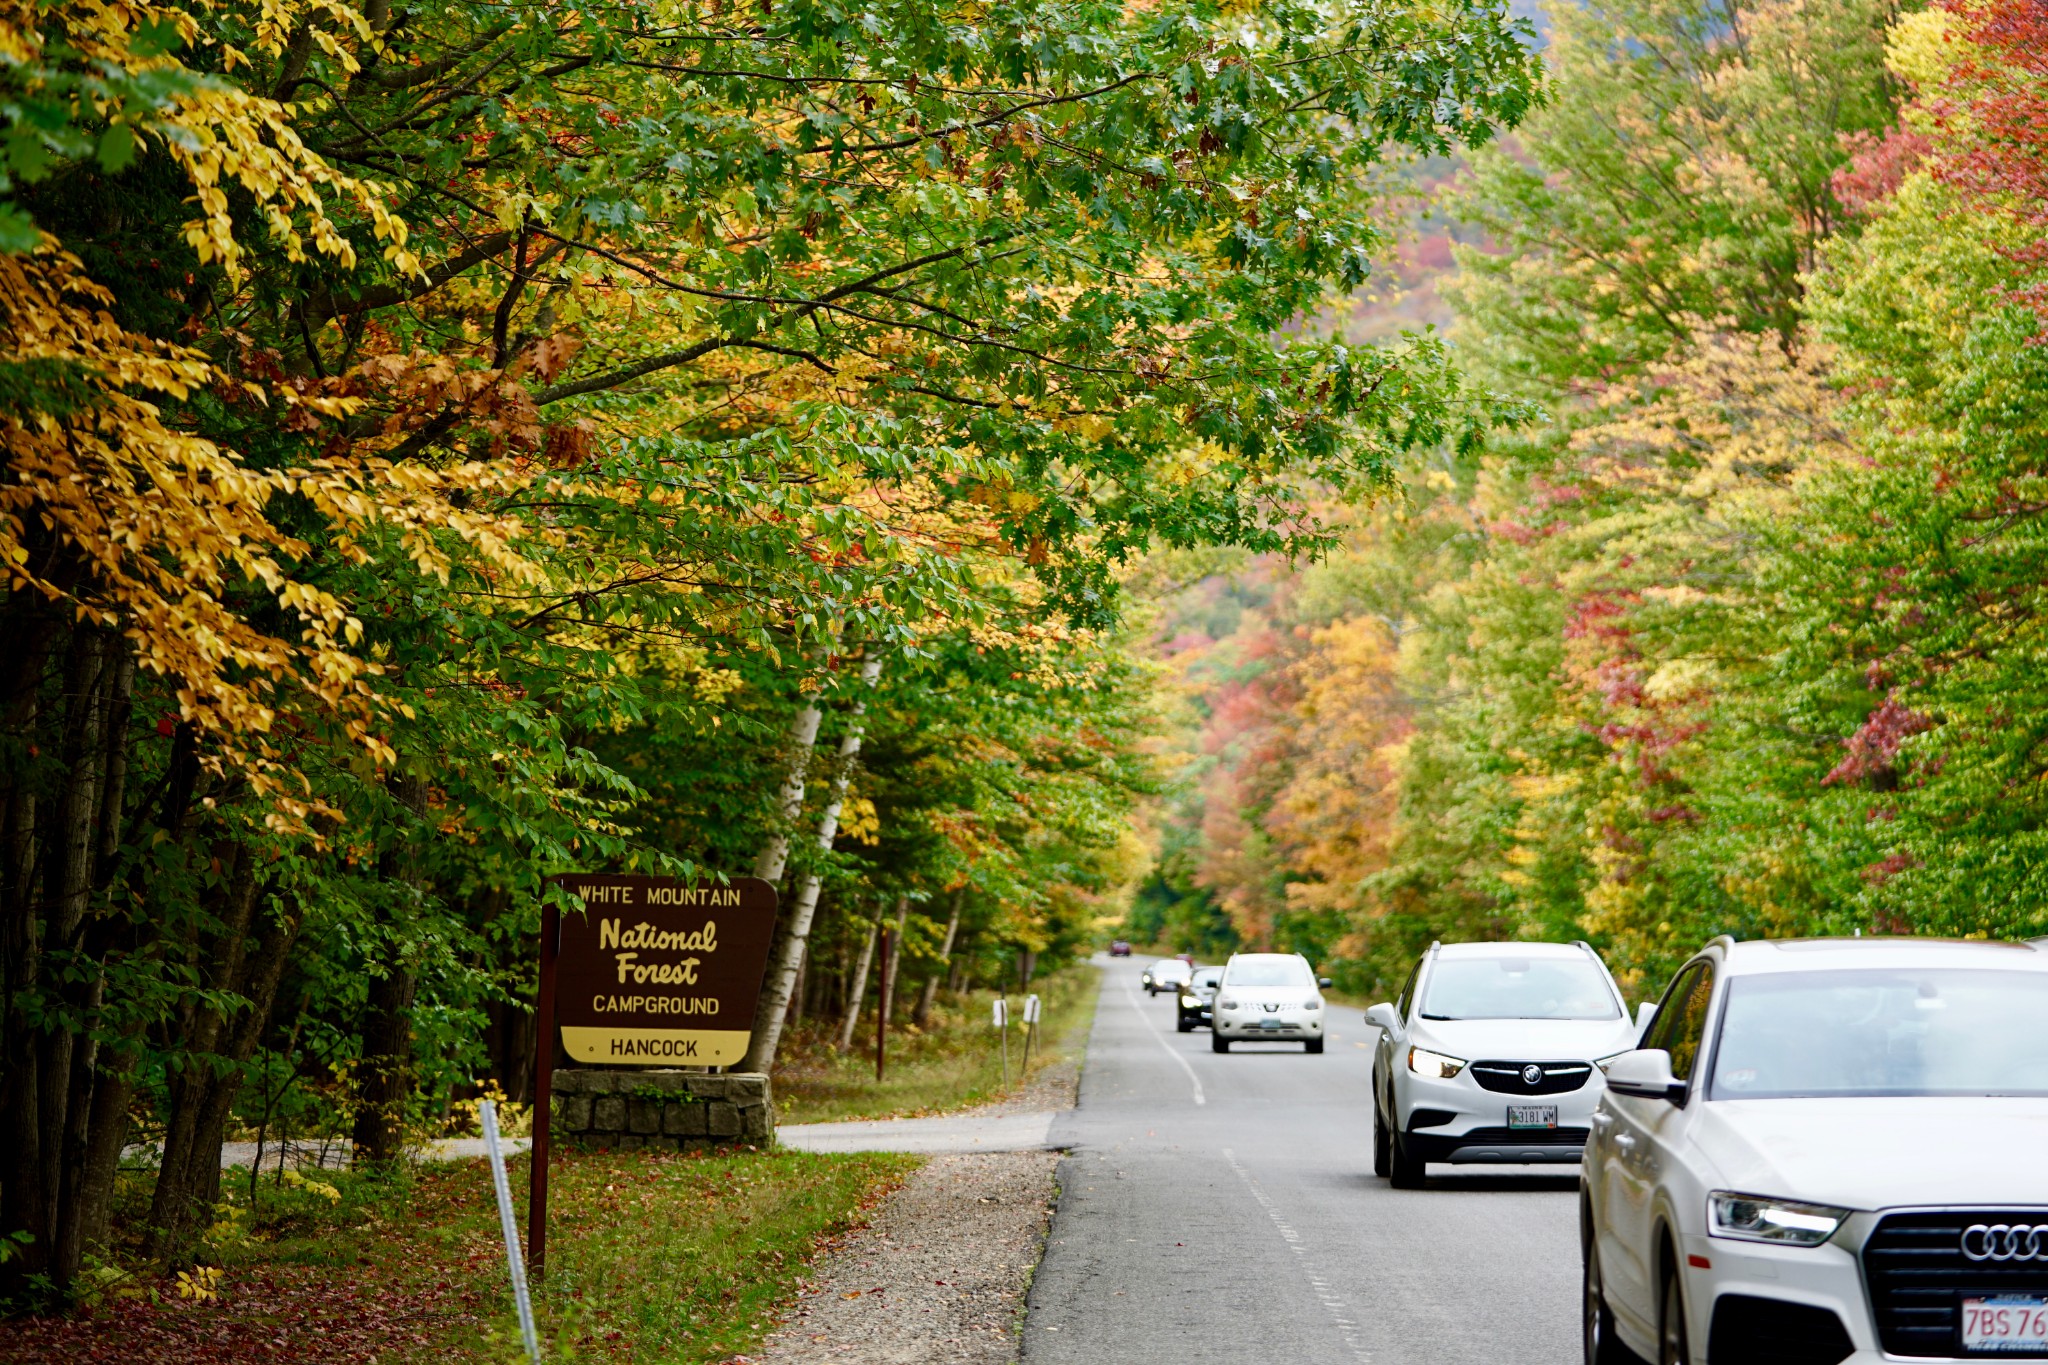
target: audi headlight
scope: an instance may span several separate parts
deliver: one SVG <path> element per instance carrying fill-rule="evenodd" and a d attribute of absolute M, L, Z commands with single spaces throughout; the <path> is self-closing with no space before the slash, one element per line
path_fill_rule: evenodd
<path fill-rule="evenodd" d="M 1418 1075 L 1435 1079 L 1450 1079 L 1460 1073 L 1466 1065 L 1465 1061 L 1417 1047 L 1410 1047 L 1408 1057 L 1408 1064 L 1411 1071 Z"/>
<path fill-rule="evenodd" d="M 1709 1195 L 1710 1233 L 1718 1237 L 1805 1247 L 1817 1246 L 1829 1240 L 1852 1210 L 1717 1190 Z"/>
<path fill-rule="evenodd" d="M 1191 994 L 1183 993 L 1180 998 L 1180 1002 L 1182 1006 L 1190 1008 L 1199 1007 L 1200 1003 L 1199 998 Z"/>

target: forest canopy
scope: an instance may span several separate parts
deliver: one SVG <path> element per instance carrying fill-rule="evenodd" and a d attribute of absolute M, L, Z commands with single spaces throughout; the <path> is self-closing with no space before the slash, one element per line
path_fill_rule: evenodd
<path fill-rule="evenodd" d="M 1585 938 L 1605 953 L 1635 998 L 1654 998 L 1676 965 L 1712 935 L 1907 934 L 2018 938 L 2048 934 L 2048 818 L 2040 615 L 2048 565 L 2048 11 L 2030 0 L 1949 0 L 1926 7 L 1788 0 L 1599 0 L 1548 7 L 1545 103 L 1511 137 L 1468 156 L 1432 203 L 1453 250 L 1450 333 L 1468 378 L 1541 404 L 1548 422 L 1404 464 L 1403 493 L 1358 522 L 1342 550 L 1300 573 L 1265 555 L 1183 565 L 1166 579 L 1157 644 L 1178 690 L 1180 786 L 1155 820 L 1161 872 L 1137 900 L 1138 930 L 1216 949 L 1238 941 L 1306 951 L 1357 990 L 1389 993 L 1432 939 Z"/>
<path fill-rule="evenodd" d="M 570 869 L 772 877 L 786 906 L 751 1064 L 772 1065 L 780 1031 L 887 913 L 909 936 L 908 971 L 966 979 L 1084 941 L 1133 875 L 1129 813 L 1153 778 L 1140 750 L 1144 670 L 1131 652 L 1119 574 L 1154 546 L 1314 554 L 1341 535 L 1328 512 L 1385 487 L 1404 451 L 1464 448 L 1526 408 L 1464 378 L 1436 337 L 1360 347 L 1289 325 L 1367 279 L 1389 243 L 1372 171 L 1388 156 L 1484 146 L 1537 102 L 1529 34 L 1491 1 L 1113 5 L 1085 0 L 571 4 L 11 3 L 0 14 L 0 426 L 0 553 L 9 575 L 0 613 L 0 1234 L 11 1303 L 63 1301 L 107 1226 L 116 1162 L 138 1140 L 162 1151 L 145 1245 L 177 1265 L 211 1215 L 223 1137 L 288 1092 L 375 1163 L 484 1082 L 523 1094 L 532 1047 L 532 958 L 545 876 Z"/>

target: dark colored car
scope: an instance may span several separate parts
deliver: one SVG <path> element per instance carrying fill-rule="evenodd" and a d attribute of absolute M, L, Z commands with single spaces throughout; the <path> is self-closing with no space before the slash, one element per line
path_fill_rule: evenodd
<path fill-rule="evenodd" d="M 1213 1006 L 1224 969 L 1219 966 L 1198 968 L 1193 974 L 1191 981 L 1179 991 L 1177 999 L 1177 1030 L 1183 1033 L 1192 1031 L 1197 1026 L 1213 1026 Z"/>
<path fill-rule="evenodd" d="M 1114 940 L 1109 948 L 1109 954 L 1113 957 L 1131 957 L 1132 947 L 1129 942 L 1122 940 Z"/>

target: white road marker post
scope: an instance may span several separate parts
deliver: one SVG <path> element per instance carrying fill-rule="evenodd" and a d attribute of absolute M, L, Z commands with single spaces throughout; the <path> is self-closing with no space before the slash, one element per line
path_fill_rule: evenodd
<path fill-rule="evenodd" d="M 1023 1079 L 1028 1083 L 1029 1066 L 1039 1024 L 1041 1008 L 1040 997 L 1035 993 L 1027 996 L 1024 1005 L 1024 1021 L 1028 1027 L 1022 1069 Z"/>
<path fill-rule="evenodd" d="M 1001 1038 L 1002 1073 L 1002 1087 L 1005 1092 L 1009 1089 L 1007 1058 L 1007 1033 L 1009 1021 L 1009 1013 L 1006 998 L 999 996 L 993 1003 L 992 1015 L 994 1027 L 998 1030 Z"/>
<path fill-rule="evenodd" d="M 495 1101 L 482 1100 L 479 1107 L 482 1126 L 492 1173 L 511 1282 L 526 1353 L 529 1359 L 537 1365 L 541 1358 L 518 1232 L 515 1220 L 497 1121 Z M 545 1115 L 536 1115 L 536 1122 L 546 1122 Z"/>

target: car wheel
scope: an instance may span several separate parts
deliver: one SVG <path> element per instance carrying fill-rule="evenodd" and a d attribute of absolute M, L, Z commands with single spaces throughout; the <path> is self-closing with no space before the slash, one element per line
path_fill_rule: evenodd
<path fill-rule="evenodd" d="M 1391 1174 L 1391 1146 L 1387 1124 L 1376 1104 L 1373 1116 L 1373 1172 L 1376 1177 L 1385 1178 Z"/>
<path fill-rule="evenodd" d="M 1689 1348 L 1679 1274 L 1675 1264 L 1667 1272 L 1664 1282 L 1659 1327 L 1658 1365 L 1693 1365 Z"/>
<path fill-rule="evenodd" d="M 1216 1053 L 1228 1053 L 1230 1049 L 1230 1039 L 1218 1033 L 1212 1033 L 1212 1051 Z"/>
<path fill-rule="evenodd" d="M 1641 1359 L 1623 1345 L 1615 1334 L 1614 1318 L 1604 1299 L 1604 1282 L 1600 1273 L 1596 1247 L 1589 1243 L 1584 1262 L 1582 1318 L 1583 1316 L 1584 1365 L 1643 1365 Z"/>
<path fill-rule="evenodd" d="M 1187 1033 L 1192 1031 L 1194 1026 L 1193 1021 L 1183 1012 L 1177 1016 L 1177 1031 L 1181 1033 Z"/>
<path fill-rule="evenodd" d="M 1310 1054 L 1322 1054 L 1325 1049 L 1325 1040 L 1318 1038 L 1305 1040 L 1305 1053 Z"/>
<path fill-rule="evenodd" d="M 1390 1166 L 1389 1177 L 1392 1187 L 1402 1189 L 1419 1189 L 1423 1187 L 1425 1178 L 1425 1162 L 1409 1146 L 1402 1134 L 1397 1131 L 1390 1136 Z"/>

